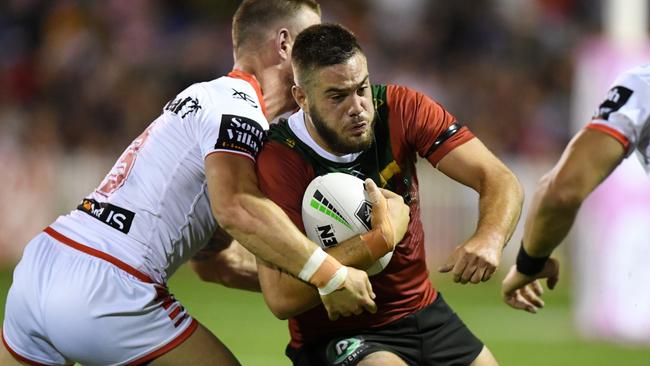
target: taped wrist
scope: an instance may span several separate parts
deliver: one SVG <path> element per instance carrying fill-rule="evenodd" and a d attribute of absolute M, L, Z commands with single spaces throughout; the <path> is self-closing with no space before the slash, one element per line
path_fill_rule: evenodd
<path fill-rule="evenodd" d="M 516 265 L 517 271 L 525 275 L 532 276 L 537 274 L 543 270 L 545 264 L 550 256 L 538 257 L 532 257 L 528 254 L 526 252 L 522 241 L 517 257 L 516 261 Z"/>
<path fill-rule="evenodd" d="M 379 229 L 374 229 L 360 236 L 363 241 L 364 241 L 370 252 L 373 262 L 377 260 L 382 257 L 390 251 L 389 246 L 384 236 Z"/>
<path fill-rule="evenodd" d="M 326 253 L 320 247 L 314 251 L 303 267 L 298 276 L 302 280 L 311 284 L 319 288 L 327 286 L 343 266 L 334 258 Z"/>
<path fill-rule="evenodd" d="M 333 292 L 341 287 L 345 281 L 348 275 L 348 271 L 347 267 L 343 266 L 338 269 L 334 275 L 326 285 L 321 287 L 318 287 L 318 291 L 321 296 L 327 295 Z"/>

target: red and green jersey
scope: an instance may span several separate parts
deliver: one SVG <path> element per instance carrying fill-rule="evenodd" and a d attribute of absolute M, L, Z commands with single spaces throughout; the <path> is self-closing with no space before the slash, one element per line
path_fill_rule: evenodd
<path fill-rule="evenodd" d="M 330 321 L 323 306 L 319 306 L 289 320 L 291 339 L 290 346 L 296 348 L 313 341 L 353 332 L 360 329 L 382 326 L 423 308 L 433 302 L 437 294 L 428 278 L 428 272 L 425 259 L 424 236 L 420 215 L 418 184 L 415 167 L 416 157 L 426 158 L 434 167 L 451 150 L 473 138 L 473 134 L 439 104 L 422 94 L 405 87 L 390 85 L 373 85 L 372 90 L 376 112 L 374 124 L 375 139 L 367 150 L 342 156 L 331 154 L 315 143 L 307 131 L 302 110 L 272 126 L 269 131 L 268 139 L 257 160 L 257 172 L 261 190 L 272 200 L 281 207 L 298 227 L 304 230 L 301 214 L 302 198 L 307 186 L 317 176 L 336 171 L 348 173 L 363 178 L 370 177 L 380 186 L 402 195 L 410 207 L 411 219 L 406 236 L 398 245 L 388 266 L 380 273 L 370 278 L 376 298 L 378 309 L 375 314 L 366 313 L 356 316 L 340 318 L 336 321 Z"/>

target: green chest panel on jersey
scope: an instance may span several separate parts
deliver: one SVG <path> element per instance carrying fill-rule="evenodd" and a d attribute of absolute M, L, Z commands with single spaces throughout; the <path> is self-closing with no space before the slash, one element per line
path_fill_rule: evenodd
<path fill-rule="evenodd" d="M 321 156 L 310 147 L 301 141 L 292 131 L 286 119 L 281 119 L 278 123 L 271 126 L 267 140 L 279 142 L 300 154 L 314 169 L 316 176 L 323 175 L 332 172 L 341 172 L 353 175 L 362 179 L 371 178 L 378 186 L 388 189 L 404 196 L 405 200 L 409 200 L 408 194 L 411 183 L 410 165 L 397 163 L 394 158 L 391 146 L 388 118 L 388 108 L 386 100 L 386 85 L 373 85 L 372 90 L 375 109 L 374 132 L 374 140 L 370 147 L 359 155 L 353 162 L 345 163 L 333 162 Z"/>

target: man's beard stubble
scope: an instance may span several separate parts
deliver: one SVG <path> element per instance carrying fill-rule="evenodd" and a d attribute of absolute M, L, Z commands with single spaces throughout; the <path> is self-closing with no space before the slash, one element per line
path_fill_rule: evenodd
<path fill-rule="evenodd" d="M 366 139 L 359 141 L 356 143 L 348 143 L 339 137 L 338 133 L 326 125 L 326 124 L 315 106 L 310 105 L 310 117 L 313 124 L 319 135 L 336 154 L 348 154 L 361 152 L 367 149 L 371 146 L 374 139 L 374 119 L 370 123 L 369 133 Z"/>

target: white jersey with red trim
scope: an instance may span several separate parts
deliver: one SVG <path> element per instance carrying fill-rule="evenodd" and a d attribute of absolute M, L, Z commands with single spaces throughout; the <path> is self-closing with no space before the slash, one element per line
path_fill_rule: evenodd
<path fill-rule="evenodd" d="M 204 158 L 211 153 L 222 152 L 237 154 L 255 160 L 262 144 L 264 135 L 269 126 L 264 114 L 265 107 L 258 84 L 252 75 L 234 71 L 227 76 L 190 86 L 165 106 L 162 114 L 125 150 L 112 169 L 96 189 L 79 204 L 78 208 L 67 215 L 60 217 L 50 226 L 64 236 L 117 258 L 149 276 L 156 282 L 164 283 L 179 266 L 193 256 L 212 236 L 217 224 L 212 213 L 208 196 L 204 165 Z"/>
<path fill-rule="evenodd" d="M 626 156 L 629 156 L 635 149 L 647 173 L 650 174 L 650 63 L 630 69 L 620 75 L 614 82 L 608 93 L 605 101 L 601 104 L 592 121 L 587 127 L 599 130 L 609 134 L 621 142 L 626 149 Z"/>

